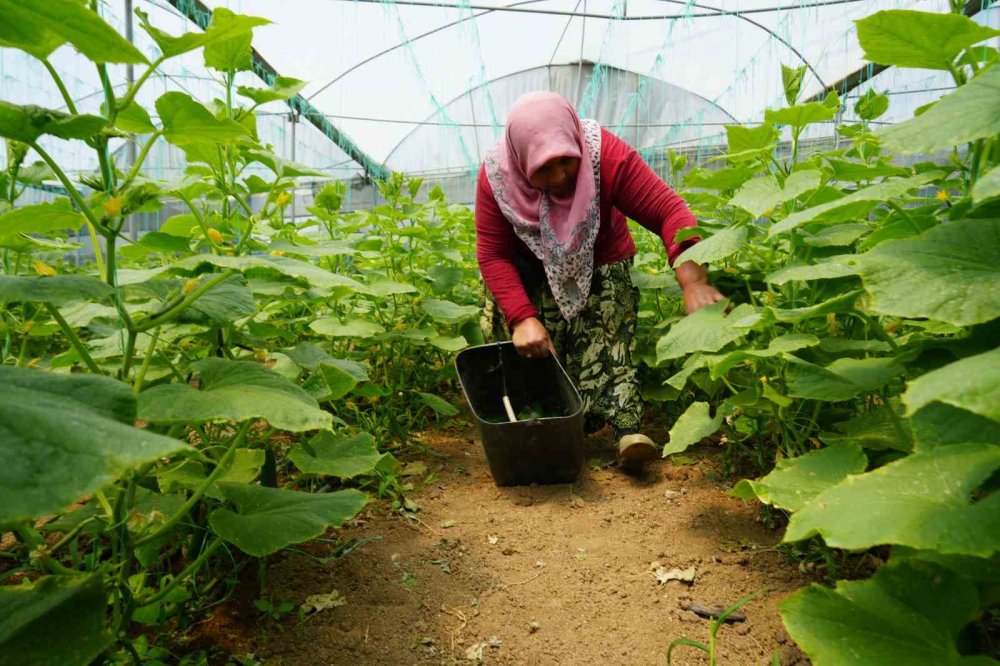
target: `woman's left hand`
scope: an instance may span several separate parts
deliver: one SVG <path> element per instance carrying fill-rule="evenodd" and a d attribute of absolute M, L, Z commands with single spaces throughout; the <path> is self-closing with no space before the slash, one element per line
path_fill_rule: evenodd
<path fill-rule="evenodd" d="M 725 298 L 717 289 L 707 282 L 698 282 L 686 285 L 683 289 L 683 297 L 685 305 L 686 314 L 691 314 L 703 307 L 725 300 Z"/>
<path fill-rule="evenodd" d="M 704 266 L 688 261 L 675 268 L 675 272 L 678 282 L 682 289 L 686 312 L 689 315 L 705 306 L 725 300 L 724 296 L 714 287 L 709 282 L 707 270 Z"/>

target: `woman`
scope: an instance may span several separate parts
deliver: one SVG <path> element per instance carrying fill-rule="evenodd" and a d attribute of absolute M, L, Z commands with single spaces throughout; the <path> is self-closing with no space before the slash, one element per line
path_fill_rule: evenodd
<path fill-rule="evenodd" d="M 482 321 L 487 339 L 504 339 L 508 331 L 518 352 L 530 358 L 558 352 L 584 400 L 587 429 L 592 432 L 609 423 L 614 428 L 621 467 L 634 471 L 658 454 L 654 442 L 639 432 L 642 405 L 633 353 L 639 297 L 628 270 L 636 249 L 626 224 L 626 215 L 662 237 L 671 265 L 686 245 L 673 242 L 677 230 L 697 224 L 683 200 L 658 178 L 632 147 L 591 120 L 581 121 L 570 103 L 559 94 L 538 92 L 521 96 L 509 111 L 504 137 L 488 152 L 479 174 L 476 202 L 477 257 L 488 293 Z M 706 268 L 689 261 L 675 268 L 688 313 L 724 298 L 709 282 Z"/>

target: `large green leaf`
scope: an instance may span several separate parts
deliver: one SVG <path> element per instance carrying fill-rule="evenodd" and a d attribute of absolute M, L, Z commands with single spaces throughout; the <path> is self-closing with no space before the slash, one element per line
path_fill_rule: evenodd
<path fill-rule="evenodd" d="M 705 169 L 695 170 L 685 176 L 684 181 L 685 186 L 689 188 L 699 188 L 719 190 L 729 190 L 739 187 L 754 175 L 755 169 L 748 166 L 722 168 L 717 171 L 710 171 Z"/>
<path fill-rule="evenodd" d="M 252 100 L 258 105 L 270 102 L 288 99 L 296 96 L 305 86 L 307 82 L 296 79 L 285 77 L 277 77 L 269 88 L 255 88 L 244 86 L 240 86 L 237 91 L 239 94 Z"/>
<path fill-rule="evenodd" d="M 966 358 L 928 373 L 909 383 L 903 400 L 911 414 L 934 402 L 939 402 L 963 409 L 996 421 L 1000 421 L 1000 347 L 991 351 Z"/>
<path fill-rule="evenodd" d="M 112 27 L 78 0 L 46 0 L 42 2 L 27 2 L 23 0 L 0 0 L 0 16 L 4 17 L 0 25 L 0 46 L 10 46 L 21 49 L 41 59 L 47 58 L 57 47 L 68 42 L 91 61 L 102 63 L 142 63 L 147 62 L 141 52 Z"/>
<path fill-rule="evenodd" d="M 722 423 L 723 417 L 722 409 L 718 410 L 714 417 L 710 415 L 710 406 L 705 402 L 694 402 L 681 415 L 669 432 L 669 442 L 663 447 L 662 456 L 666 456 L 682 452 L 692 445 L 697 443 L 716 432 Z"/>
<path fill-rule="evenodd" d="M 1000 31 L 982 25 L 963 15 L 902 10 L 888 10 L 878 12 L 856 22 L 859 41 L 864 50 L 865 59 L 878 64 L 903 67 L 948 70 L 958 55 L 965 49 L 981 41 L 1000 35 Z"/>
<path fill-rule="evenodd" d="M 0 386 L 4 386 L 4 396 L 0 403 L 0 453 L 5 463 L 0 469 L 0 493 L 5 499 L 0 505 L 0 524 L 12 521 L 32 519 L 58 511 L 85 493 L 96 491 L 133 466 L 188 448 L 185 443 L 133 427 L 136 412 L 135 401 L 129 386 L 111 379 L 92 375 L 59 375 L 39 370 L 0 366 Z"/>
<path fill-rule="evenodd" d="M 361 432 L 348 437 L 338 437 L 329 432 L 321 432 L 308 441 L 301 441 L 294 445 L 288 456 L 303 473 L 320 474 L 345 478 L 350 478 L 370 472 L 383 455 L 377 450 L 374 438 L 368 432 Z"/>
<path fill-rule="evenodd" d="M 997 306 L 1000 289 L 1000 271 L 995 260 L 1000 252 L 1000 219 L 965 219 L 934 227 L 914 238 L 887 241 L 853 259 L 866 289 L 873 297 L 870 308 L 879 313 L 903 317 L 935 319 L 957 325 L 968 325 L 989 321 L 1000 315 Z"/>
<path fill-rule="evenodd" d="M 479 307 L 472 305 L 461 305 L 451 301 L 435 299 L 425 299 L 421 305 L 423 310 L 434 319 L 449 322 L 457 322 L 478 314 L 479 312 Z"/>
<path fill-rule="evenodd" d="M 727 302 L 720 302 L 702 308 L 673 325 L 667 335 L 660 338 L 656 345 L 656 355 L 658 363 L 674 358 L 678 358 L 696 351 L 718 351 L 727 344 L 744 336 L 748 330 L 748 324 L 752 325 L 755 315 L 755 308 L 747 304 L 737 305 L 730 314 L 726 315 Z"/>
<path fill-rule="evenodd" d="M 848 400 L 881 387 L 903 372 L 903 368 L 894 358 L 839 359 L 824 367 L 810 363 L 793 356 L 785 356 L 788 363 L 785 377 L 789 396 L 833 402 Z"/>
<path fill-rule="evenodd" d="M 827 121 L 833 119 L 838 109 L 819 102 L 807 102 L 807 103 L 776 110 L 769 109 L 765 111 L 765 121 L 777 125 L 786 125 L 798 129 L 804 128 L 810 124 Z"/>
<path fill-rule="evenodd" d="M 839 484 L 823 492 L 792 517 L 784 538 L 786 542 L 799 541 L 815 534 L 821 534 L 828 545 L 839 548 L 862 549 L 884 544 L 893 544 L 950 553 L 988 557 L 1000 548 L 1000 493 L 993 493 L 972 503 L 972 495 L 1000 465 L 1000 447 L 989 444 L 957 444 L 910 455 L 865 474 L 850 476 Z"/>
<path fill-rule="evenodd" d="M 252 39 L 252 25 L 247 24 L 244 20 L 250 17 L 239 15 L 223 7 L 214 9 L 212 25 L 217 30 L 226 32 L 228 36 L 223 39 L 217 39 L 206 45 L 204 52 L 204 66 L 226 72 L 231 71 L 243 71 L 252 69 L 251 43 Z"/>
<path fill-rule="evenodd" d="M 291 360 L 304 369 L 313 370 L 319 369 L 321 365 L 328 365 L 337 367 L 360 381 L 365 381 L 369 379 L 366 365 L 358 362 L 345 359 L 337 359 L 331 356 L 324 350 L 318 346 L 306 343 L 301 343 L 293 349 L 283 351 Z"/>
<path fill-rule="evenodd" d="M 1000 67 L 993 66 L 939 101 L 919 116 L 880 131 L 878 135 L 886 147 L 896 152 L 906 154 L 923 153 L 930 154 L 982 138 L 988 138 L 1000 133 Z"/>
<path fill-rule="evenodd" d="M 190 366 L 200 374 L 199 389 L 185 384 L 170 384 L 151 387 L 139 394 L 139 417 L 147 422 L 169 424 L 183 424 L 225 420 L 242 421 L 249 419 L 265 419 L 274 427 L 293 432 L 328 429 L 332 422 L 331 415 L 320 409 L 315 399 L 302 388 L 266 367 L 254 362 L 207 358 Z"/>
<path fill-rule="evenodd" d="M 774 284 L 781 285 L 794 280 L 805 281 L 827 279 L 833 279 L 852 276 L 857 274 L 857 269 L 850 265 L 839 257 L 834 257 L 833 259 L 814 264 L 792 265 L 781 268 L 766 276 L 765 281 Z"/>
<path fill-rule="evenodd" d="M 0 302 L 5 301 L 40 302 L 60 305 L 83 300 L 103 300 L 112 293 L 112 289 L 105 283 L 93 277 L 82 275 L 28 276 L 10 276 L 0 275 Z"/>
<path fill-rule="evenodd" d="M 265 451 L 260 449 L 237 448 L 226 469 L 205 492 L 207 496 L 220 500 L 226 499 L 217 485 L 225 482 L 250 483 L 256 479 L 265 461 Z M 193 460 L 185 460 L 164 470 L 157 474 L 157 482 L 161 493 L 172 493 L 178 490 L 194 490 L 201 486 L 207 477 L 204 464 Z"/>
<path fill-rule="evenodd" d="M 384 298 L 391 295 L 411 293 L 415 293 L 419 291 L 415 286 L 388 279 L 382 278 L 368 283 L 368 289 L 371 294 L 380 298 Z"/>
<path fill-rule="evenodd" d="M 913 447 L 913 434 L 908 420 L 903 418 L 897 413 L 891 413 L 885 403 L 882 407 L 833 425 L 835 431 L 820 433 L 820 438 L 824 443 L 835 446 L 854 444 L 873 450 L 887 450 L 910 451 Z"/>
<path fill-rule="evenodd" d="M 812 451 L 791 459 L 785 458 L 779 459 L 774 470 L 758 481 L 743 479 L 733 488 L 732 495 L 748 500 L 757 499 L 764 503 L 792 511 L 798 511 L 822 492 L 845 479 L 849 475 L 864 472 L 868 460 L 858 444 L 844 444 Z"/>
<path fill-rule="evenodd" d="M 29 585 L 11 585 L 0 587 L 0 654 L 4 655 L 3 662 L 9 666 L 55 664 L 62 666 L 88 666 L 115 640 L 105 626 L 107 603 L 101 574 L 89 576 L 46 576 Z"/>
<path fill-rule="evenodd" d="M 675 267 L 689 261 L 701 264 L 712 263 L 728 257 L 736 253 L 743 247 L 749 232 L 746 226 L 731 226 L 697 243 L 683 252 L 674 262 Z"/>
<path fill-rule="evenodd" d="M 50 135 L 65 139 L 87 139 L 99 133 L 106 124 L 106 120 L 99 116 L 85 114 L 73 115 L 33 105 L 21 106 L 0 100 L 0 137 L 11 139 L 25 143 L 31 143 L 43 135 Z"/>
<path fill-rule="evenodd" d="M 327 317 L 315 320 L 310 325 L 310 329 L 321 335 L 332 337 L 368 338 L 386 331 L 380 324 L 361 319 L 349 319 L 343 322 L 333 317 Z"/>
<path fill-rule="evenodd" d="M 209 515 L 209 524 L 218 535 L 250 555 L 261 558 L 287 546 L 319 537 L 330 526 L 338 527 L 356 515 L 367 504 L 367 495 L 357 490 L 349 489 L 319 494 L 241 484 L 220 484 L 223 494 L 238 508 L 236 512 L 226 509 L 217 509 Z"/>
<path fill-rule="evenodd" d="M 256 313 L 257 309 L 251 292 L 246 285 L 244 277 L 236 272 L 206 292 L 181 313 L 177 321 L 220 327 Z M 200 279 L 200 284 L 217 276 L 213 274 L 205 274 Z"/>
<path fill-rule="evenodd" d="M 169 142 L 179 146 L 186 146 L 194 144 L 206 144 L 213 145 L 230 143 L 249 135 L 249 131 L 241 124 L 227 119 L 217 119 L 209 110 L 185 93 L 173 91 L 166 93 L 156 100 L 155 105 L 164 129 L 164 136 Z"/>
<path fill-rule="evenodd" d="M 421 400 L 439 416 L 450 417 L 458 414 L 460 411 L 449 402 L 438 396 L 430 393 L 422 392 L 417 392 Z"/>
<path fill-rule="evenodd" d="M 319 366 L 318 376 L 322 377 L 326 390 L 320 399 L 325 401 L 336 400 L 344 396 L 354 389 L 362 379 L 335 363 L 331 364 L 324 363 Z"/>
<path fill-rule="evenodd" d="M 996 197 L 1000 197 L 1000 166 L 995 166 L 991 170 L 984 174 L 977 180 L 975 185 L 972 190 L 972 197 L 974 201 L 978 203 Z"/>
<path fill-rule="evenodd" d="M 366 287 L 353 279 L 327 271 L 306 261 L 280 256 L 240 256 L 236 257 L 209 255 L 198 255 L 183 260 L 174 264 L 174 267 L 193 269 L 203 263 L 207 262 L 217 266 L 239 270 L 247 270 L 256 268 L 271 270 L 305 281 L 312 286 L 323 289 L 342 287 L 357 292 L 367 292 Z"/>
<path fill-rule="evenodd" d="M 890 199 L 898 198 L 913 189 L 939 178 L 943 173 L 936 171 L 931 171 L 904 178 L 890 179 L 853 192 L 844 197 L 799 211 L 772 225 L 768 233 L 769 237 L 792 230 L 821 216 L 842 208 L 852 211 L 859 204 L 863 204 L 867 209 Z"/>
<path fill-rule="evenodd" d="M 204 33 L 194 31 L 185 33 L 179 36 L 172 36 L 150 24 L 145 12 L 136 10 L 143 28 L 155 42 L 164 56 L 168 58 L 192 51 L 207 45 L 227 40 L 254 27 L 269 24 L 269 20 L 257 17 L 231 14 L 220 20 L 213 20 Z"/>
<path fill-rule="evenodd" d="M 790 635 L 805 651 L 816 666 L 880 665 L 933 666 L 988 666 L 996 662 L 986 657 L 963 657 L 955 644 L 959 632 L 980 609 L 975 586 L 951 571 L 927 562 L 912 560 L 880 568 L 869 580 L 838 582 L 836 590 L 813 584 L 789 596 L 780 606 L 783 621 Z"/>
<path fill-rule="evenodd" d="M 789 174 L 782 188 L 773 176 L 767 176 L 752 180 L 743 185 L 730 201 L 731 205 L 742 208 L 757 218 L 782 203 L 796 198 L 809 191 L 819 187 L 822 173 L 815 170 L 805 170 Z"/>
<path fill-rule="evenodd" d="M 0 242 L 9 237 L 22 233 L 46 233 L 63 230 L 75 231 L 82 227 L 86 220 L 82 214 L 75 210 L 67 199 L 59 199 L 52 203 L 45 203 L 21 207 L 0 216 Z"/>
<path fill-rule="evenodd" d="M 752 128 L 739 125 L 726 125 L 728 149 L 727 156 L 732 162 L 746 161 L 771 151 L 776 144 L 779 136 L 779 130 L 769 123 L 765 123 L 757 127 Z"/>
<path fill-rule="evenodd" d="M 1000 444 L 1000 422 L 973 413 L 941 402 L 932 402 L 919 410 L 907 420 L 912 429 L 915 443 L 914 450 L 918 452 L 925 452 L 941 446 L 948 446 L 956 444 L 981 443 Z"/>
<path fill-rule="evenodd" d="M 735 367 L 749 360 L 768 358 L 779 356 L 802 349 L 818 345 L 821 341 L 815 335 L 791 333 L 774 338 L 769 344 L 767 348 L 759 349 L 745 348 L 726 353 L 714 355 L 704 354 L 702 358 L 705 365 L 711 368 L 711 377 L 716 378 L 721 377 Z"/>

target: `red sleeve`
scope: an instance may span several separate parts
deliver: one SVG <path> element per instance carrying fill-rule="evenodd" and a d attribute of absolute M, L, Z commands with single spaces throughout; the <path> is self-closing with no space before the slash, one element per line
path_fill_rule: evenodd
<path fill-rule="evenodd" d="M 634 148 L 605 129 L 602 133 L 602 143 L 610 142 L 604 155 L 610 155 L 619 162 L 612 184 L 612 202 L 615 208 L 662 238 L 671 266 L 683 250 L 694 243 L 695 238 L 680 244 L 674 242 L 674 237 L 680 229 L 698 225 L 695 218 L 681 197 L 659 178 L 645 162 Z"/>
<path fill-rule="evenodd" d="M 538 314 L 526 292 L 514 262 L 516 237 L 513 228 L 500 211 L 485 173 L 485 169 L 481 168 L 478 179 L 475 210 L 476 248 L 477 258 L 484 281 L 505 316 L 508 326 L 512 328 L 518 322 Z"/>

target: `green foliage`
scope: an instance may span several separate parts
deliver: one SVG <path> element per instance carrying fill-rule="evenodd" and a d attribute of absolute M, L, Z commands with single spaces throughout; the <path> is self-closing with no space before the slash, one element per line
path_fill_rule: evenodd
<path fill-rule="evenodd" d="M 834 591 L 814 584 L 791 595 L 780 606 L 786 627 L 791 635 L 807 652 L 817 664 L 906 664 L 916 666 L 987 666 L 995 662 L 986 656 L 961 656 L 956 645 L 959 631 L 976 615 L 979 605 L 975 587 L 954 573 L 932 564 L 917 561 L 883 567 L 869 581 L 840 581 Z"/>
<path fill-rule="evenodd" d="M 685 180 L 686 186 L 714 191 L 689 197 L 705 240 L 681 257 L 710 263 L 732 305 L 710 306 L 680 320 L 651 289 L 642 295 L 639 352 L 647 365 L 645 382 L 680 403 L 667 454 L 710 437 L 731 467 L 757 466 L 760 478 L 740 481 L 732 492 L 740 498 L 759 500 L 791 515 L 783 540 L 832 554 L 830 548 L 891 554 L 889 562 L 871 579 L 839 584 L 835 590 L 813 586 L 791 596 L 781 607 L 787 629 L 818 666 L 860 663 L 993 664 L 966 640 L 996 597 L 991 571 L 1000 548 L 996 478 L 1000 462 L 1000 371 L 996 332 L 1000 286 L 995 176 L 1000 161 L 999 70 L 988 50 L 974 46 L 997 33 L 962 16 L 889 10 L 859 21 L 859 37 L 868 56 L 881 64 L 948 70 L 958 88 L 912 119 L 873 133 L 868 125 L 887 111 L 889 98 L 869 90 L 854 105 L 861 123 L 839 128 L 840 148 L 799 156 L 799 135 L 805 125 L 835 117 L 835 102 L 798 104 L 795 71 L 783 69 L 787 108 L 768 111 L 764 126 L 729 128 L 728 167 L 715 172 L 694 171 Z M 647 247 L 641 242 L 636 272 L 652 280 Z M 886 150 L 919 155 L 926 161 L 906 167 Z M 777 125 L 784 126 L 791 150 L 776 153 Z"/>
<path fill-rule="evenodd" d="M 470 325 L 478 312 L 471 211 L 449 205 L 438 189 L 419 202 L 421 183 L 397 176 L 380 185 L 385 204 L 372 211 L 344 214 L 344 185 L 326 185 L 307 219 L 288 217 L 297 178 L 327 174 L 280 158 L 257 137 L 254 106 L 297 96 L 305 82 L 277 78 L 269 88 L 236 88 L 234 74 L 249 67 L 252 30 L 268 21 L 218 8 L 207 30 L 173 37 L 138 17 L 162 53 L 116 97 L 107 93 L 99 115 L 79 114 L 67 98 L 67 112 L 0 102 L 0 135 L 9 140 L 0 203 L 0 333 L 2 401 L 0 408 L 0 447 L 8 463 L 0 474 L 0 523 L 17 537 L 7 553 L 36 585 L 0 589 L 0 646 L 33 662 L 83 664 L 120 641 L 131 658 L 168 659 L 168 654 L 137 633 L 133 626 L 185 622 L 222 600 L 234 582 L 229 572 L 244 558 L 265 556 L 340 526 L 364 508 L 370 486 L 403 511 L 417 508 L 404 494 L 412 485 L 378 448 L 405 446 L 410 432 L 458 411 L 446 399 L 455 391 L 448 355 L 478 339 Z M 147 62 L 97 15 L 75 0 L 46 3 L 1 3 L 0 42 L 43 58 L 67 41 L 94 62 Z M 200 49 L 207 64 L 220 71 L 221 100 L 205 105 L 178 91 L 158 98 L 154 115 L 134 100 L 162 61 Z M 124 131 L 167 142 L 183 150 L 189 163 L 180 182 L 166 183 L 144 178 L 145 150 L 125 174 L 107 143 Z M 76 180 L 37 145 L 43 135 L 87 142 L 101 168 Z M 123 248 L 122 229 L 132 214 L 159 210 L 164 199 L 179 200 L 188 210 Z M 96 261 L 80 267 L 54 258 L 69 247 L 61 239 L 83 227 L 90 233 Z M 25 185 L 58 179 L 70 196 L 34 206 L 16 206 Z M 241 108 L 237 93 L 255 105 Z"/>
<path fill-rule="evenodd" d="M 84 666 L 90 663 L 113 642 L 113 638 L 103 625 L 106 598 L 99 575 L 88 576 L 47 576 L 28 586 L 0 587 L 0 649 L 13 663 L 32 664 L 54 663 L 76 666 Z"/>

